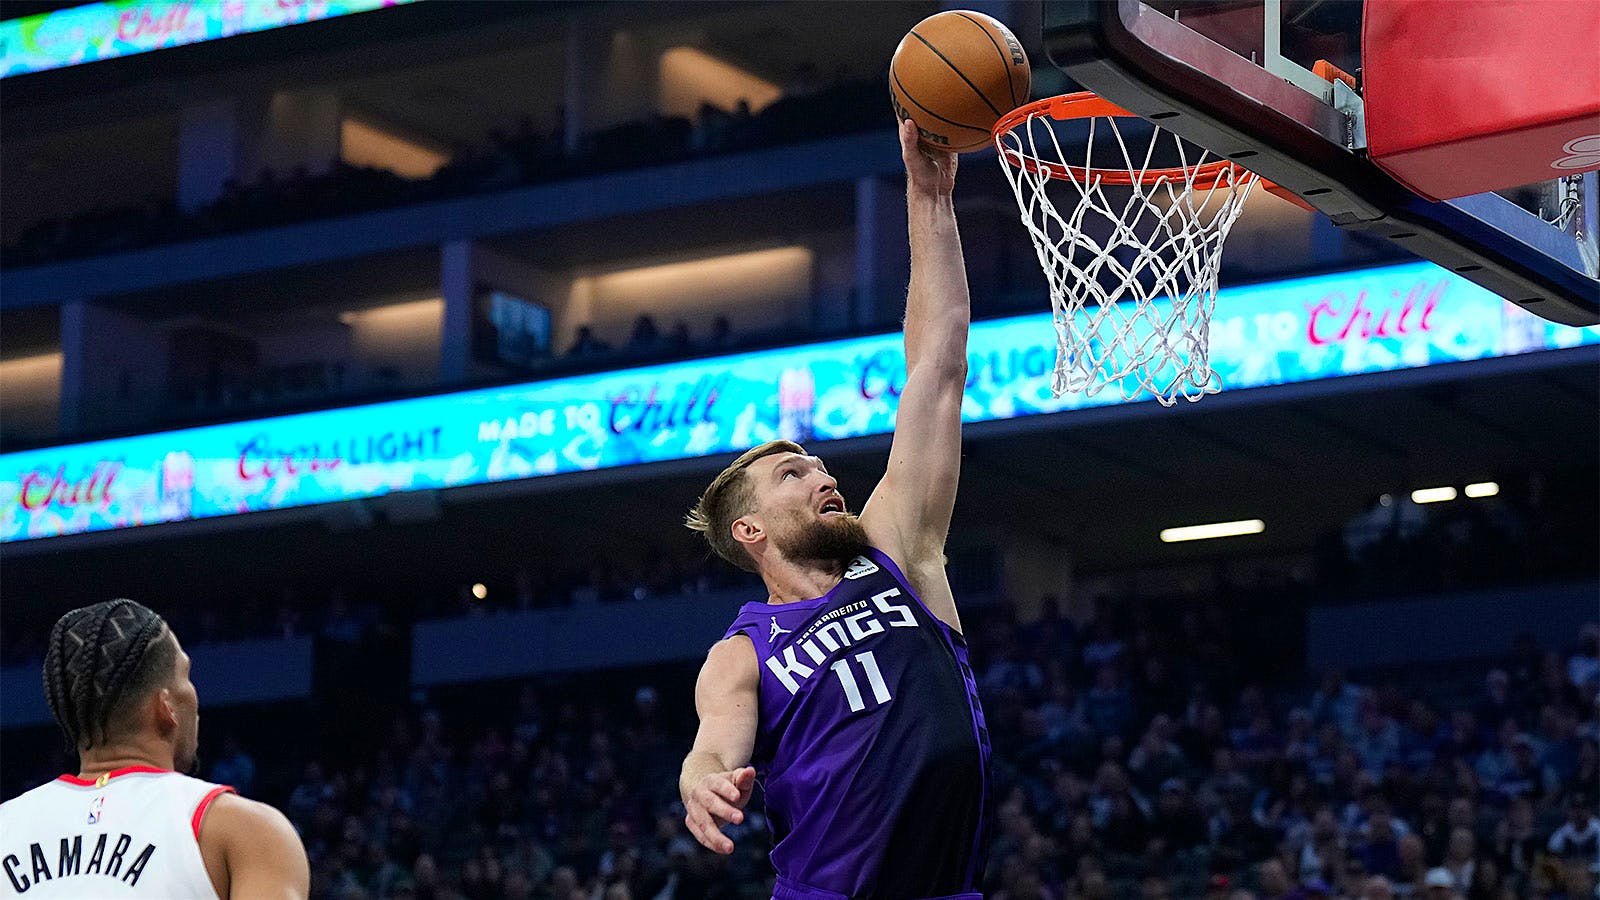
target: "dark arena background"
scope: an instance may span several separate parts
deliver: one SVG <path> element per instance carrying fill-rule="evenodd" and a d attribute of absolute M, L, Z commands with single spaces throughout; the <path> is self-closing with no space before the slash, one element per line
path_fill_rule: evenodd
<path fill-rule="evenodd" d="M 121 0 L 89 6 L 4 0 L 0 24 L 0 798 L 76 770 L 46 707 L 39 674 L 49 627 L 67 609 L 125 595 L 162 613 L 190 653 L 202 705 L 201 774 L 281 809 L 301 832 L 317 898 L 680 900 L 771 897 L 766 822 L 751 814 L 729 858 L 701 849 L 685 829 L 676 778 L 694 733 L 693 678 L 707 649 L 762 583 L 714 559 L 681 520 L 704 486 L 739 450 L 782 436 L 822 455 L 854 508 L 882 474 L 904 367 L 899 338 L 908 266 L 904 181 L 887 81 L 889 54 L 911 26 L 943 8 L 976 8 L 1009 24 L 1033 59 L 1035 98 L 1073 89 L 1043 57 L 1039 2 L 451 2 L 447 0 Z M 994 743 L 996 804 L 985 894 L 996 899 L 1365 897 L 1379 875 L 1402 897 L 1595 897 L 1600 661 L 1600 331 L 1538 321 L 1449 271 L 1258 191 L 1229 237 L 1212 333 L 1226 389 L 1194 405 L 1052 399 L 1050 296 L 993 149 L 963 155 L 956 199 L 974 308 L 961 487 L 947 554 Z M 1206 540 L 1169 529 L 1245 522 Z"/>

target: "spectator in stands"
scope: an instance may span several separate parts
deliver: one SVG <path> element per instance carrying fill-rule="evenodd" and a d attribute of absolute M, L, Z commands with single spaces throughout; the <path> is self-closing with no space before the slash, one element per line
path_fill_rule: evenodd
<path fill-rule="evenodd" d="M 1355 752 L 1362 762 L 1362 767 L 1375 778 L 1380 778 L 1391 762 L 1397 762 L 1400 757 L 1400 729 L 1390 717 L 1378 712 L 1377 702 L 1366 697 L 1360 712 L 1360 730 L 1355 737 L 1354 746 Z"/>
<path fill-rule="evenodd" d="M 1181 853 L 1202 845 L 1206 842 L 1206 830 L 1204 821 L 1195 805 L 1185 782 L 1180 777 L 1170 777 L 1160 787 L 1160 792 L 1150 830 L 1152 837 L 1160 841 L 1163 853 Z"/>
<path fill-rule="evenodd" d="M 1159 874 L 1152 873 L 1145 876 L 1140 882 L 1140 900 L 1168 900 L 1171 896 L 1169 885 L 1166 878 Z"/>
<path fill-rule="evenodd" d="M 1123 642 L 1115 637 L 1109 624 L 1103 619 L 1097 619 L 1091 628 L 1093 638 L 1083 649 L 1083 663 L 1086 668 L 1093 671 L 1105 666 L 1119 662 L 1126 646 Z"/>
<path fill-rule="evenodd" d="M 1344 849 L 1343 835 L 1337 819 L 1330 808 L 1323 806 L 1315 812 L 1300 841 L 1298 869 L 1302 877 L 1329 880 L 1336 878 L 1339 872 L 1338 863 L 1342 860 Z"/>
<path fill-rule="evenodd" d="M 1392 900 L 1395 896 L 1393 888 L 1388 879 L 1380 875 L 1375 875 L 1366 880 L 1361 890 L 1360 900 Z"/>
<path fill-rule="evenodd" d="M 1103 664 L 1096 670 L 1094 687 L 1090 690 L 1084 701 L 1085 717 L 1096 732 L 1102 735 L 1121 735 L 1130 727 L 1134 711 L 1131 697 L 1122 683 L 1118 669 L 1113 664 Z"/>
<path fill-rule="evenodd" d="M 1459 759 L 1476 759 L 1483 748 L 1483 742 L 1477 720 L 1472 712 L 1464 710 L 1451 711 L 1449 725 L 1441 734 L 1435 745 L 1435 756 L 1441 760 L 1452 761 Z"/>
<path fill-rule="evenodd" d="M 1456 889 L 1454 880 L 1449 871 L 1440 867 L 1429 870 L 1424 878 L 1419 896 L 1424 900 L 1460 900 L 1460 895 Z"/>
<path fill-rule="evenodd" d="M 570 357 L 592 357 L 606 353 L 611 350 L 610 345 L 598 339 L 589 325 L 580 325 L 577 330 L 573 344 L 566 353 Z"/>
<path fill-rule="evenodd" d="M 7 259 L 29 263 L 78 254 L 125 249 L 176 238 L 261 227 L 311 217 L 362 211 L 414 199 L 447 196 L 549 180 L 622 165 L 639 165 L 670 159 L 686 150 L 716 152 L 739 146 L 758 147 L 778 135 L 768 120 L 781 113 L 792 125 L 785 134 L 812 136 L 886 125 L 877 85 L 857 83 L 818 92 L 814 74 L 800 68 L 789 82 L 794 94 L 757 114 L 742 100 L 732 115 L 706 104 L 691 131 L 689 123 L 655 117 L 621 126 L 614 141 L 599 141 L 578 158 L 566 159 L 561 152 L 564 134 L 541 138 L 528 115 L 520 116 L 513 129 L 493 127 L 483 142 L 456 145 L 449 161 L 429 178 L 413 183 L 387 170 L 354 166 L 333 159 L 319 175 L 299 167 L 287 180 L 264 168 L 248 186 L 231 179 L 216 201 L 189 214 L 178 210 L 175 197 L 148 198 L 114 210 L 97 209 L 64 222 L 45 220 L 26 227 L 6 250 Z M 558 128 L 564 127 L 564 112 L 554 113 Z"/>
<path fill-rule="evenodd" d="M 1361 831 L 1361 841 L 1356 850 L 1356 854 L 1361 860 L 1368 872 L 1394 877 L 1398 875 L 1400 866 L 1399 835 L 1394 826 L 1394 822 L 1386 803 L 1379 800 L 1376 807 Z"/>
<path fill-rule="evenodd" d="M 212 768 L 209 778 L 212 782 L 233 786 L 241 795 L 250 795 L 254 793 L 256 770 L 255 760 L 242 747 L 237 737 L 230 734 L 224 738 L 222 754 Z"/>
<path fill-rule="evenodd" d="M 627 347 L 628 352 L 635 355 L 652 355 L 660 352 L 662 348 L 662 339 L 659 330 L 651 316 L 647 314 L 641 314 L 636 318 Z"/>
<path fill-rule="evenodd" d="M 1276 858 L 1270 858 L 1260 864 L 1257 875 L 1257 880 L 1262 900 L 1288 900 L 1292 895 L 1294 885 L 1282 861 Z"/>
<path fill-rule="evenodd" d="M 1590 622 L 1584 626 L 1581 633 L 1578 647 L 1569 658 L 1567 668 L 1569 681 L 1574 685 L 1580 687 L 1600 681 L 1600 624 Z"/>
<path fill-rule="evenodd" d="M 1499 784 L 1504 777 L 1513 772 L 1516 762 L 1516 745 L 1520 742 L 1526 740 L 1514 718 L 1509 718 L 1495 726 L 1496 741 L 1494 746 L 1479 755 L 1474 766 L 1474 770 L 1481 784 L 1491 788 Z"/>
<path fill-rule="evenodd" d="M 1128 770 L 1135 784 L 1146 794 L 1154 795 L 1158 788 L 1162 788 L 1184 772 L 1186 763 L 1183 753 L 1170 738 L 1171 719 L 1163 714 L 1158 714 L 1150 722 L 1139 742 L 1128 757 Z"/>
<path fill-rule="evenodd" d="M 1427 842 L 1428 858 L 1431 864 L 1439 864 L 1448 853 L 1449 843 L 1455 831 L 1464 829 L 1470 832 L 1475 831 L 1477 812 L 1474 802 L 1467 796 L 1458 796 L 1449 803 L 1445 828 L 1429 836 Z"/>
<path fill-rule="evenodd" d="M 1600 741 L 1596 741 L 1593 719 L 1585 725 L 1580 725 L 1576 732 L 1581 736 L 1578 763 L 1568 787 L 1573 792 L 1589 797 L 1600 797 L 1600 766 Z M 1584 728 L 1588 728 L 1588 734 L 1584 735 Z"/>
<path fill-rule="evenodd" d="M 1232 869 L 1264 858 L 1272 852 L 1276 844 L 1276 835 L 1269 829 L 1256 822 L 1250 813 L 1247 796 L 1243 792 L 1229 791 L 1223 798 L 1223 805 L 1212 818 L 1209 828 L 1213 846 L 1213 860 L 1223 868 Z"/>
<path fill-rule="evenodd" d="M 1323 672 L 1320 688 L 1311 696 L 1309 707 L 1314 720 L 1318 724 L 1329 722 L 1337 726 L 1342 734 L 1349 738 L 1355 736 L 1362 693 L 1360 688 L 1346 682 L 1343 670 L 1336 668 L 1329 668 Z"/>
<path fill-rule="evenodd" d="M 1478 721 L 1489 727 L 1497 728 L 1508 718 L 1516 719 L 1521 705 L 1513 698 L 1510 688 L 1510 678 L 1507 672 L 1497 668 L 1489 672 L 1485 680 L 1485 692 L 1473 709 Z"/>
<path fill-rule="evenodd" d="M 1562 658 L 1560 653 L 1552 650 L 1542 653 L 1538 680 L 1529 697 L 1530 705 L 1536 708 L 1548 704 L 1561 704 L 1584 708 L 1584 694 L 1569 677 L 1570 667 Z"/>
<path fill-rule="evenodd" d="M 1091 674 L 1051 657 L 1049 642 L 1009 621 L 973 623 L 973 634 L 992 635 L 1014 665 L 1043 673 L 1042 688 L 1028 679 L 997 678 L 1006 699 L 988 698 L 997 753 L 996 788 L 1012 821 L 994 847 L 987 896 L 1130 897 L 1159 888 L 1176 897 L 1225 897 L 1255 871 L 1285 894 L 1317 897 L 1314 881 L 1326 882 L 1339 898 L 1520 897 L 1576 900 L 1593 889 L 1591 868 L 1600 865 L 1600 825 L 1592 811 L 1596 751 L 1594 706 L 1570 706 L 1567 654 L 1557 654 L 1554 670 L 1537 652 L 1528 694 L 1512 690 L 1510 716 L 1538 729 L 1499 732 L 1491 755 L 1474 749 L 1475 716 L 1450 707 L 1452 697 L 1472 706 L 1489 681 L 1480 670 L 1459 683 L 1385 683 L 1372 703 L 1354 699 L 1360 725 L 1405 713 L 1399 756 L 1373 774 L 1347 746 L 1325 705 L 1315 713 L 1288 708 L 1305 694 L 1298 686 L 1279 686 L 1265 694 L 1228 687 L 1223 704 L 1201 687 L 1174 719 L 1149 702 L 1140 681 L 1118 680 L 1132 704 L 1123 730 L 1099 731 L 1077 702 Z M 655 674 L 606 689 L 516 684 L 447 718 L 427 707 L 410 709 L 360 751 L 319 742 L 316 758 L 261 758 L 260 791 L 283 805 L 306 839 L 320 896 L 461 897 L 468 888 L 498 897 L 526 894 L 581 900 L 627 895 L 640 900 L 757 894 L 766 888 L 751 875 L 763 851 L 754 839 L 745 856 L 724 861 L 694 847 L 667 801 L 649 795 L 652 759 L 682 746 L 684 700 L 650 690 Z M 1127 620 L 1095 633 L 1126 645 L 1113 669 L 1138 674 L 1150 658 L 1185 673 L 1220 625 L 1196 614 L 1192 638 L 1168 648 L 1137 635 L 1170 627 L 1127 602 Z M 695 564 L 675 562 L 669 570 L 612 578 L 615 565 L 553 577 L 550 590 L 593 582 L 609 596 L 693 579 Z M 1474 770 L 1483 755 L 1509 756 L 1516 772 L 1519 737 L 1534 739 L 1538 789 L 1504 795 Z M 1428 761 L 1414 752 L 1426 728 L 1417 704 L 1448 714 Z M 1263 749 L 1254 764 L 1244 764 L 1234 741 Z M 261 604 L 259 630 L 273 631 L 274 603 Z M 277 786 L 272 773 L 292 766 L 302 776 Z M 1279 741 L 1256 742 L 1263 715 Z M 1568 769 L 1557 747 L 1576 747 L 1576 762 Z M 994 664 L 1002 658 L 985 650 L 975 658 Z M 1250 645 L 1234 641 L 1228 651 L 1243 655 Z M 1233 880 L 1207 883 L 1212 872 Z"/>
<path fill-rule="evenodd" d="M 1399 857 L 1393 879 L 1395 883 L 1404 887 L 1408 893 L 1422 881 L 1429 868 L 1424 842 L 1415 834 L 1404 834 L 1398 840 Z"/>
<path fill-rule="evenodd" d="M 755 143 L 758 138 L 756 118 L 748 98 L 741 97 L 735 103 L 730 115 L 729 130 L 729 139 L 737 144 Z"/>
<path fill-rule="evenodd" d="M 1600 821 L 1593 815 L 1591 795 L 1575 794 L 1569 799 L 1566 822 L 1550 836 L 1548 848 L 1551 853 L 1566 861 L 1576 861 L 1596 867 L 1595 871 L 1600 872 Z"/>
<path fill-rule="evenodd" d="M 1036 696 L 1043 686 L 1044 677 L 1038 666 L 1030 659 L 1023 659 L 1014 630 L 1007 629 L 996 641 L 991 650 L 992 661 L 984 673 L 981 683 L 983 690 L 997 694 L 1007 691 L 1017 691 L 1029 696 Z"/>
<path fill-rule="evenodd" d="M 1472 832 L 1468 828 L 1455 828 L 1451 834 L 1446 855 L 1440 866 L 1450 874 L 1455 890 L 1464 894 L 1473 883 L 1473 875 L 1476 864 L 1476 842 Z"/>
<path fill-rule="evenodd" d="M 1536 766 L 1540 789 L 1548 793 L 1560 793 L 1570 783 L 1577 772 L 1581 756 L 1581 740 L 1577 734 L 1578 720 L 1575 711 L 1569 708 L 1551 705 L 1541 709 L 1539 717 L 1541 748 L 1538 752 Z"/>
<path fill-rule="evenodd" d="M 725 349 L 733 345 L 732 330 L 730 320 L 724 315 L 718 315 L 713 320 L 706 346 L 710 349 Z"/>
<path fill-rule="evenodd" d="M 1520 881 L 1526 881 L 1530 875 L 1535 861 L 1543 846 L 1536 833 L 1534 825 L 1533 807 L 1528 798 L 1518 797 L 1511 802 L 1494 832 L 1492 856 L 1501 872 Z"/>
<path fill-rule="evenodd" d="M 1478 862 L 1474 869 L 1472 882 L 1464 893 L 1468 900 L 1502 900 L 1510 888 L 1505 882 L 1497 865 L 1491 860 L 1484 859 Z M 1511 890 L 1511 896 L 1515 898 L 1515 892 Z"/>
<path fill-rule="evenodd" d="M 1513 745 L 1512 766 L 1492 788 L 1504 801 L 1520 796 L 1535 796 L 1541 791 L 1541 771 L 1536 758 L 1539 751 L 1533 739 L 1525 734 L 1517 736 Z"/>

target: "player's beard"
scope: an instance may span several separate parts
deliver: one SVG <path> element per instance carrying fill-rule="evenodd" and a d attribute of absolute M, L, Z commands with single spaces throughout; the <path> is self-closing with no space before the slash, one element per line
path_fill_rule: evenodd
<path fill-rule="evenodd" d="M 198 736 L 198 716 L 190 722 L 186 737 L 180 738 L 179 747 L 175 750 L 174 769 L 183 774 L 197 777 L 201 769 L 198 751 L 199 747 Z"/>
<path fill-rule="evenodd" d="M 869 546 L 868 537 L 857 516 L 852 514 L 826 516 L 806 523 L 783 543 L 784 555 L 792 560 L 845 564 L 864 554 Z"/>

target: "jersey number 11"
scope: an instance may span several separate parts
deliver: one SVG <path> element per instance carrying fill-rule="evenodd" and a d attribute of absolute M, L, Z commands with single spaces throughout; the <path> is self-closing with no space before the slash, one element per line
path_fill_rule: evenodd
<path fill-rule="evenodd" d="M 852 657 L 865 674 L 875 701 L 879 705 L 889 702 L 892 698 L 871 651 L 865 651 Z M 847 660 L 841 659 L 832 664 L 831 669 L 838 677 L 852 712 L 859 712 L 865 709 L 865 703 L 856 679 Z"/>

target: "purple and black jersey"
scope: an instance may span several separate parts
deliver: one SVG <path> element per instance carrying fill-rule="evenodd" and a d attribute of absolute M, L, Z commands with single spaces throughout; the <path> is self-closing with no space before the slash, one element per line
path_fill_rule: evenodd
<path fill-rule="evenodd" d="M 989 741 L 963 636 L 935 617 L 917 597 L 894 562 L 875 548 L 851 562 L 838 586 L 820 598 L 786 604 L 746 603 L 727 634 L 745 633 L 754 644 L 760 669 L 759 726 L 752 761 L 763 787 L 774 840 L 771 858 L 778 875 L 778 900 L 909 900 L 971 894 L 984 874 Z"/>

